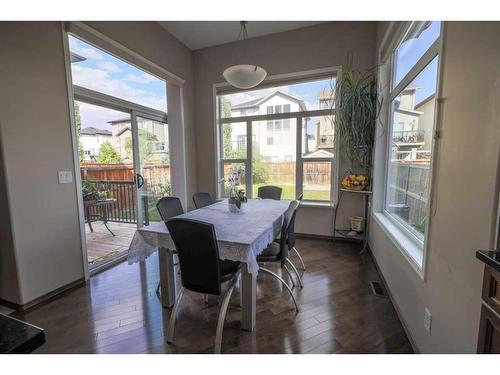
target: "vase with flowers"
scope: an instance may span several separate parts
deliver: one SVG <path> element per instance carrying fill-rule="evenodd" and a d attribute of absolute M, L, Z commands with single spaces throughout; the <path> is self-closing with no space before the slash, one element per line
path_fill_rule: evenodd
<path fill-rule="evenodd" d="M 225 179 L 221 179 L 221 183 L 228 183 L 230 187 L 228 202 L 229 212 L 237 213 L 241 211 L 243 203 L 247 202 L 247 199 L 245 195 L 245 191 L 241 189 L 238 189 L 241 183 L 244 173 L 244 169 L 240 167 L 241 168 L 232 168 L 228 175 Z"/>

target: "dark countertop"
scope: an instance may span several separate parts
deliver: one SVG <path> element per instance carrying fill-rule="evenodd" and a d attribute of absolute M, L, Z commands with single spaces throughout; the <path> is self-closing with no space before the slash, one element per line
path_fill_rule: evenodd
<path fill-rule="evenodd" d="M 500 272 L 500 251 L 488 250 L 480 250 L 476 251 L 476 253 L 477 258 L 493 268 L 497 271 Z"/>
<path fill-rule="evenodd" d="M 43 329 L 3 314 L 0 314 L 0 354 L 7 354 L 30 353 L 45 343 L 45 334 Z"/>

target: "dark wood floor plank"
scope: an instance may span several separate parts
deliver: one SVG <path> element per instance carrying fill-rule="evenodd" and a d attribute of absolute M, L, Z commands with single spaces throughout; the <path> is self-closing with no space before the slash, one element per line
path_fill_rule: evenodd
<path fill-rule="evenodd" d="M 315 239 L 298 239 L 297 244 L 308 270 L 302 273 L 304 288 L 295 287 L 293 291 L 301 310 L 296 314 L 290 295 L 278 281 L 267 275 L 259 274 L 257 285 L 257 319 L 255 332 L 242 332 L 238 290 L 232 297 L 225 324 L 223 342 L 224 353 L 412 353 L 412 349 L 389 299 L 374 296 L 368 282 L 380 279 L 370 255 L 359 256 L 359 245 Z M 57 297 L 24 313 L 16 313 L 15 316 L 44 328 L 47 335 L 47 342 L 36 353 L 212 353 L 219 306 L 216 298 L 211 298 L 208 306 L 203 302 L 201 296 L 195 293 L 188 293 L 179 312 L 174 345 L 165 343 L 166 330 L 170 317 L 170 310 L 162 308 L 155 291 L 159 276 L 157 255 L 153 255 L 143 264 L 129 265 L 125 262 L 96 275 L 84 285 Z M 266 266 L 289 280 L 274 264 Z M 298 266 L 298 258 L 291 258 Z"/>

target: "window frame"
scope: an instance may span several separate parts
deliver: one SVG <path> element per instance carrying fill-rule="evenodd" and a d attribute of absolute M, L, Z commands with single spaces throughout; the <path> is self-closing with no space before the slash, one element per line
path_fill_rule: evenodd
<path fill-rule="evenodd" d="M 389 221 L 389 225 L 382 224 L 386 231 L 391 231 L 390 225 L 396 226 L 394 232 L 398 231 L 406 237 L 404 241 L 411 244 L 412 250 L 408 249 L 404 246 L 397 245 L 420 276 L 424 279 L 426 262 L 426 257 L 432 208 L 432 200 L 434 189 L 437 140 L 439 136 L 440 126 L 439 121 L 440 105 L 439 96 L 441 85 L 443 36 L 444 32 L 444 21 L 440 26 L 440 35 L 400 81 L 394 87 L 396 57 L 398 49 L 414 22 L 409 22 L 400 34 L 392 50 L 389 60 L 390 68 L 387 113 L 387 121 L 386 144 L 384 165 L 385 169 L 383 187 L 382 215 Z M 426 223 L 425 230 L 421 239 L 386 209 L 389 183 L 389 174 L 391 161 L 394 114 L 392 103 L 401 93 L 437 56 L 438 60 L 435 95 L 436 101 L 433 120 L 431 149 L 432 157 L 429 167 L 429 191 L 426 206 Z M 414 248 L 418 248 L 421 253 L 419 259 L 416 259 Z M 396 234 L 392 233 L 391 237 L 396 238 Z"/>
<path fill-rule="evenodd" d="M 305 162 L 322 162 L 326 161 L 331 163 L 330 199 L 328 201 L 324 200 L 305 200 L 303 201 L 317 205 L 335 206 L 338 189 L 337 179 L 338 173 L 337 151 L 338 149 L 337 138 L 335 139 L 334 148 L 334 156 L 330 158 L 304 158 L 302 154 L 302 122 L 303 118 L 308 118 L 326 116 L 331 116 L 333 112 L 329 109 L 325 110 L 317 110 L 271 114 L 236 117 L 219 118 L 217 123 L 218 135 L 218 144 L 217 146 L 219 158 L 218 162 L 217 181 L 222 178 L 221 173 L 224 169 L 224 164 L 229 163 L 240 163 L 245 164 L 245 171 L 251 171 L 253 140 L 248 144 L 249 134 L 253 134 L 252 131 L 253 122 L 275 120 L 292 119 L 296 120 L 296 171 L 295 193 L 297 198 L 303 193 L 303 167 Z M 234 159 L 226 159 L 222 158 L 223 136 L 222 125 L 234 123 L 243 123 L 246 122 L 247 130 L 247 153 L 246 158 Z M 246 173 L 246 184 L 245 188 L 248 193 L 248 197 L 252 198 L 253 192 L 252 173 Z M 218 183 L 217 194 L 218 198 L 222 198 L 223 187 Z"/>

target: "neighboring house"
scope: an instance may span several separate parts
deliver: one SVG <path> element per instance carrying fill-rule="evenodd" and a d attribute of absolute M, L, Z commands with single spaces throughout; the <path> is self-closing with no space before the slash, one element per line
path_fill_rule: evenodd
<path fill-rule="evenodd" d="M 296 126 L 294 119 L 262 121 L 254 123 L 252 138 L 256 146 L 254 150 L 259 153 L 264 160 L 273 162 L 290 161 L 295 161 L 296 146 L 295 142 Z M 304 103 L 301 99 L 283 91 L 277 90 L 264 97 L 241 103 L 232 107 L 231 112 L 232 117 L 248 116 L 305 111 L 306 107 Z M 242 127 L 233 127 L 233 131 L 231 135 L 231 143 L 235 149 L 246 149 L 245 134 Z"/>
<path fill-rule="evenodd" d="M 258 152 L 264 160 L 272 162 L 279 162 L 296 161 L 296 119 L 283 119 L 281 120 L 274 120 L 254 122 L 252 138 L 255 145 L 254 150 Z M 277 90 L 264 97 L 238 104 L 231 107 L 231 117 L 252 116 L 258 115 L 307 111 L 304 100 L 285 92 Z M 306 154 L 310 150 L 324 149 L 330 157 L 332 155 L 327 152 L 333 152 L 333 126 L 327 118 L 321 118 L 316 124 L 313 133 L 304 138 L 302 148 Z M 245 127 L 233 126 L 231 136 L 231 144 L 234 150 L 245 150 L 246 146 Z M 329 92 L 321 92 L 318 98 L 321 109 L 331 108 L 331 96 Z M 305 128 L 310 129 L 309 118 L 305 118 Z"/>
<path fill-rule="evenodd" d="M 132 141 L 131 126 L 131 122 L 129 117 L 125 118 L 107 122 L 111 124 L 112 130 L 113 145 L 119 153 L 122 161 L 132 162 L 131 157 L 131 150 L 127 150 L 127 147 L 130 147 Z"/>
<path fill-rule="evenodd" d="M 142 153 L 147 149 L 151 154 L 147 161 L 169 164 L 168 137 L 168 127 L 161 123 L 148 119 L 138 118 L 139 142 L 143 146 L 139 148 Z M 112 126 L 113 145 L 118 151 L 123 161 L 130 161 L 132 140 L 131 125 L 130 118 L 129 117 L 108 122 Z"/>
<path fill-rule="evenodd" d="M 393 160 L 417 161 L 415 160 L 423 161 L 427 160 L 430 154 L 432 142 L 432 128 L 433 124 L 435 100 L 433 94 L 418 103 L 415 103 L 415 95 L 419 87 L 415 85 L 410 85 L 395 99 L 392 136 L 393 140 Z"/>
<path fill-rule="evenodd" d="M 84 160 L 89 161 L 95 160 L 99 155 L 99 149 L 102 144 L 107 141 L 111 142 L 113 137 L 110 131 L 93 127 L 86 127 L 81 129 L 80 136 L 80 140 L 83 150 L 84 156 Z"/>
<path fill-rule="evenodd" d="M 333 153 L 334 143 L 334 126 L 331 116 L 321 116 L 317 122 L 316 133 L 316 146 L 318 150 L 324 150 L 330 153 Z M 333 109 L 333 100 L 331 91 L 323 91 L 318 95 L 319 103 L 319 109 Z"/>

